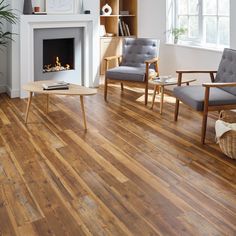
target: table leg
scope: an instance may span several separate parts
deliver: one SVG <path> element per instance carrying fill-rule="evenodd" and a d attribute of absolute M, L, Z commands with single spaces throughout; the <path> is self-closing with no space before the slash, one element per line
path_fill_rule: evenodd
<path fill-rule="evenodd" d="M 154 87 L 154 91 L 152 100 L 152 104 L 151 109 L 153 109 L 156 95 L 157 91 L 157 88 L 160 86 L 155 85 Z"/>
<path fill-rule="evenodd" d="M 83 117 L 84 125 L 85 130 L 87 130 L 86 118 L 85 114 L 84 103 L 83 96 L 80 96 L 80 100 L 82 112 Z"/>
<path fill-rule="evenodd" d="M 47 115 L 49 112 L 49 94 L 45 95 L 47 96 L 47 100 L 46 113 Z"/>
<path fill-rule="evenodd" d="M 29 95 L 27 106 L 25 117 L 25 124 L 27 124 L 27 123 L 29 112 L 30 107 L 32 99 L 33 92 L 30 92 Z"/>
<path fill-rule="evenodd" d="M 163 110 L 164 96 L 164 86 L 161 86 L 161 95 L 160 108 L 160 113 L 161 115 Z"/>

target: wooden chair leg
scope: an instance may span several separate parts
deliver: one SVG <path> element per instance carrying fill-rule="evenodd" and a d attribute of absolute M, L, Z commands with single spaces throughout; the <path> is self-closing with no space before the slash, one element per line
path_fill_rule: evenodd
<path fill-rule="evenodd" d="M 180 100 L 176 99 L 175 109 L 175 113 L 174 120 L 177 121 L 178 120 L 179 108 L 179 101 Z"/>
<path fill-rule="evenodd" d="M 206 131 L 207 125 L 208 109 L 209 102 L 210 88 L 208 87 L 205 88 L 205 93 L 204 108 L 203 116 L 202 125 L 201 143 L 204 144 L 205 144 Z"/>
<path fill-rule="evenodd" d="M 145 86 L 145 106 L 147 106 L 148 100 L 148 81 Z"/>
<path fill-rule="evenodd" d="M 124 91 L 124 86 L 122 82 L 121 85 L 121 91 Z"/>
<path fill-rule="evenodd" d="M 105 78 L 104 91 L 104 100 L 107 101 L 107 93 L 108 85 L 107 78 Z"/>
<path fill-rule="evenodd" d="M 202 127 L 201 142 L 203 144 L 205 144 L 206 131 L 207 125 L 208 112 L 206 113 L 204 112 L 203 114 Z"/>

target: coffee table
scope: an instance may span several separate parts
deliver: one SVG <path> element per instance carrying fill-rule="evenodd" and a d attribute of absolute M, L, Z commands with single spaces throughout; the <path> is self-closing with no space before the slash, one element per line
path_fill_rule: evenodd
<path fill-rule="evenodd" d="M 160 113 L 161 115 L 163 110 L 164 96 L 165 88 L 166 86 L 170 86 L 177 85 L 178 83 L 178 79 L 176 78 L 169 78 L 166 82 L 162 82 L 158 80 L 152 80 L 154 79 L 149 80 L 149 84 L 154 85 L 154 91 L 153 96 L 151 109 L 153 109 L 156 95 L 157 92 L 159 92 L 158 88 L 160 88 L 161 101 L 160 102 Z M 182 79 L 181 85 L 182 84 L 186 84 L 187 86 L 192 82 L 196 81 L 196 79 Z"/>
<path fill-rule="evenodd" d="M 58 81 L 48 80 L 46 81 L 39 81 L 33 82 L 26 84 L 23 86 L 23 90 L 28 91 L 29 93 L 28 103 L 27 106 L 25 118 L 25 123 L 27 124 L 30 107 L 32 101 L 32 97 L 33 93 L 45 94 L 47 96 L 46 113 L 48 113 L 49 109 L 49 96 L 52 95 L 61 95 L 76 96 L 80 96 L 80 100 L 83 117 L 85 131 L 87 129 L 87 125 L 86 120 L 84 105 L 84 99 L 83 101 L 84 96 L 89 96 L 94 95 L 98 92 L 97 91 L 96 89 L 88 88 L 81 86 L 73 84 L 69 84 L 69 89 L 65 90 L 45 90 L 42 88 L 42 84 L 49 84 Z"/>

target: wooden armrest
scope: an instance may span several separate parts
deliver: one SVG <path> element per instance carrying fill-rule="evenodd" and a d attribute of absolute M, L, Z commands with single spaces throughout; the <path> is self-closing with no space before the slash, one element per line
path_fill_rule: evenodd
<path fill-rule="evenodd" d="M 228 83 L 205 83 L 201 85 L 204 87 L 210 87 L 208 88 L 213 87 L 220 87 L 218 88 L 223 87 L 236 87 L 236 82 L 232 82 Z"/>
<path fill-rule="evenodd" d="M 150 59 L 145 61 L 146 64 L 152 64 L 158 62 L 158 58 L 156 57 L 157 58 Z"/>
<path fill-rule="evenodd" d="M 217 71 L 213 70 L 198 70 L 200 71 L 196 70 L 178 70 L 175 72 L 179 74 L 182 73 L 217 73 Z"/>
<path fill-rule="evenodd" d="M 119 55 L 121 56 L 115 56 L 105 57 L 104 60 L 109 61 L 121 58 L 123 56 Z"/>

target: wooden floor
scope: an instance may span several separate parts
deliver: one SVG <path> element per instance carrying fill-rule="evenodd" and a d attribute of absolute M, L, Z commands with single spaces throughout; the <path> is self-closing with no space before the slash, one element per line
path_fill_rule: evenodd
<path fill-rule="evenodd" d="M 219 150 L 214 141 L 214 128 L 215 114 L 210 116 L 207 135 L 207 145 L 203 146 L 199 143 L 201 122 L 200 115 L 181 104 L 179 122 L 173 122 L 174 98 L 166 97 L 163 116 L 159 116 L 157 104 L 153 112 L 143 105 L 143 94 L 141 89 L 125 89 L 122 94 L 118 86 L 109 89 L 108 103 L 104 102 L 102 88 L 95 97 L 86 97 L 85 102 L 89 131 L 84 132 L 79 101 L 79 97 L 70 97 L 56 96 L 51 98 L 49 116 L 45 115 L 46 97 L 40 96 L 34 97 L 28 125 L 24 125 L 23 120 L 26 107 L 26 100 L 10 99 L 4 94 L 0 95 L 0 235 L 44 236 L 49 235 L 117 235 L 121 236 L 128 235 L 142 236 L 149 235 L 236 235 L 236 162 L 226 158 Z"/>

